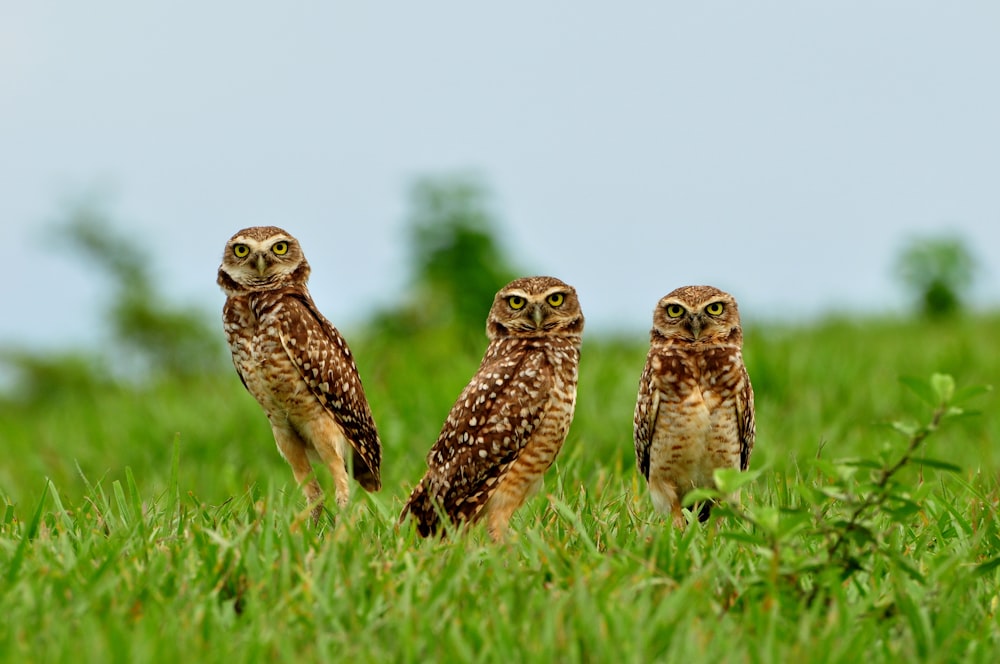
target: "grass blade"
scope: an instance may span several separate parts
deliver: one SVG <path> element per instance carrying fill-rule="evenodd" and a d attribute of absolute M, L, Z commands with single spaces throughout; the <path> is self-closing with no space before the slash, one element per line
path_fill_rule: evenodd
<path fill-rule="evenodd" d="M 41 518 L 51 482 L 46 480 L 42 495 L 23 535 L 12 559 L 6 576 L 7 588 L 12 586 L 17 576 L 24 559 L 28 547 L 37 535 Z"/>

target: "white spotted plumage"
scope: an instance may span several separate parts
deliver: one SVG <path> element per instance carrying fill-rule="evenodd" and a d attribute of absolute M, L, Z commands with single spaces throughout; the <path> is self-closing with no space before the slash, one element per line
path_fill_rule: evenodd
<path fill-rule="evenodd" d="M 572 419 L 575 403 L 580 344 L 584 320 L 574 288 L 552 277 L 528 277 L 511 282 L 497 293 L 486 325 L 490 341 L 479 369 L 460 394 L 427 458 L 428 470 L 409 497 L 401 517 L 412 515 L 422 536 L 439 531 L 441 514 L 457 525 L 487 518 L 491 537 L 502 539 L 512 514 L 536 488 L 562 447 Z"/>
<path fill-rule="evenodd" d="M 683 498 L 692 488 L 714 488 L 714 471 L 719 468 L 747 469 L 755 438 L 755 425 L 753 391 L 742 357 L 742 330 L 735 298 L 711 286 L 690 286 L 677 289 L 662 298 L 655 309 L 648 356 L 640 380 L 634 419 L 634 441 L 638 468 L 648 482 L 652 501 L 658 511 L 671 515 L 676 526 L 686 522 L 681 509 Z M 702 506 L 699 517 L 707 518 L 711 505 L 707 503 Z"/>
<path fill-rule="evenodd" d="M 306 287 L 310 268 L 296 239 L 278 227 L 253 227 L 239 231 L 227 242 L 217 281 L 227 296 L 223 311 L 224 328 L 237 372 L 249 392 L 257 399 L 269 419 L 278 448 L 292 468 L 296 481 L 301 484 L 317 520 L 322 512 L 322 491 L 312 472 L 311 458 L 319 458 L 334 475 L 337 502 L 343 506 L 348 500 L 349 486 L 345 460 L 348 446 L 353 452 L 354 476 L 364 488 L 374 491 L 380 488 L 381 445 L 353 357 L 343 337 L 317 309 Z"/>

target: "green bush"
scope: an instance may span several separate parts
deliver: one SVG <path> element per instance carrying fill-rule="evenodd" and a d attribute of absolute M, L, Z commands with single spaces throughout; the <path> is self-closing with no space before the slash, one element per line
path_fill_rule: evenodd
<path fill-rule="evenodd" d="M 486 317 L 496 291 L 518 275 L 500 240 L 499 223 L 489 208 L 487 190 L 481 182 L 471 176 L 421 178 L 413 185 L 407 225 L 410 271 L 409 291 L 394 309 L 377 314 L 371 331 L 394 337 L 421 329 L 448 330 L 451 335 L 461 338 L 465 347 L 473 346 L 483 337 Z"/>
<path fill-rule="evenodd" d="M 972 285 L 978 268 L 976 260 L 962 239 L 955 237 L 927 237 L 912 239 L 904 248 L 896 262 L 896 274 L 906 288 L 910 290 L 923 315 L 932 319 L 944 319 L 952 316 L 962 310 L 966 304 L 967 292 Z"/>

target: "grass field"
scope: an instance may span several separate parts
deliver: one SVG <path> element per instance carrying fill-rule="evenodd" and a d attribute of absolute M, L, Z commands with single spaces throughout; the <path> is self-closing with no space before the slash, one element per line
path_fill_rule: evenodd
<path fill-rule="evenodd" d="M 745 357 L 757 395 L 757 443 L 740 506 L 719 509 L 711 521 L 676 532 L 654 512 L 634 464 L 630 423 L 646 339 L 585 339 L 576 416 L 565 447 L 540 493 L 513 517 L 511 541 L 494 546 L 482 527 L 442 540 L 422 541 L 395 520 L 409 489 L 424 471 L 423 459 L 456 395 L 476 368 L 483 347 L 427 335 L 410 338 L 404 347 L 348 333 L 384 443 L 384 489 L 370 496 L 355 486 L 350 506 L 318 530 L 305 519 L 303 500 L 272 440 L 265 418 L 232 371 L 135 387 L 52 384 L 32 401 L 7 400 L 0 404 L 0 660 L 21 662 L 266 661 L 418 661 L 799 662 L 1000 661 L 1000 529 L 998 525 L 1000 433 L 996 393 L 971 390 L 1000 380 L 1000 317 L 979 315 L 939 324 L 869 320 L 826 321 L 807 327 L 748 325 Z M 950 394 L 947 379 L 932 374 L 947 374 L 958 385 L 954 403 L 979 415 L 945 418 L 935 430 L 923 428 Z"/>

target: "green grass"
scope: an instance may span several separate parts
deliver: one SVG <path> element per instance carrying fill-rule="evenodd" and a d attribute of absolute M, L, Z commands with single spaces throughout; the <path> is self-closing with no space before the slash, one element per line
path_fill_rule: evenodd
<path fill-rule="evenodd" d="M 587 339 L 583 352 L 577 414 L 567 442 L 541 493 L 514 516 L 510 542 L 494 546 L 481 527 L 448 539 L 423 541 L 395 520 L 409 489 L 423 472 L 425 455 L 456 395 L 477 366 L 482 349 L 448 338 L 416 337 L 402 346 L 349 334 L 385 445 L 384 491 L 372 496 L 355 487 L 349 508 L 318 529 L 309 525 L 300 493 L 273 443 L 265 418 L 233 373 L 143 386 L 53 390 L 43 400 L 0 402 L 0 661 L 433 661 L 662 661 L 809 662 L 996 661 L 1000 650 L 1000 529 L 998 525 L 1000 436 L 995 393 L 982 394 L 962 406 L 983 411 L 979 416 L 946 419 L 916 453 L 956 465 L 957 473 L 911 462 L 882 489 L 893 493 L 854 529 L 846 527 L 851 501 L 878 494 L 878 467 L 904 455 L 908 439 L 893 429 L 893 422 L 928 423 L 933 409 L 900 380 L 948 373 L 962 387 L 997 383 L 1000 376 L 999 340 L 1000 317 L 959 318 L 947 326 L 888 321 L 829 321 L 809 327 L 748 326 L 745 356 L 757 396 L 758 439 L 741 507 L 719 510 L 714 520 L 677 532 L 654 513 L 633 459 L 630 421 L 646 340 Z M 857 569 L 845 567 L 829 544 L 842 534 Z"/>

